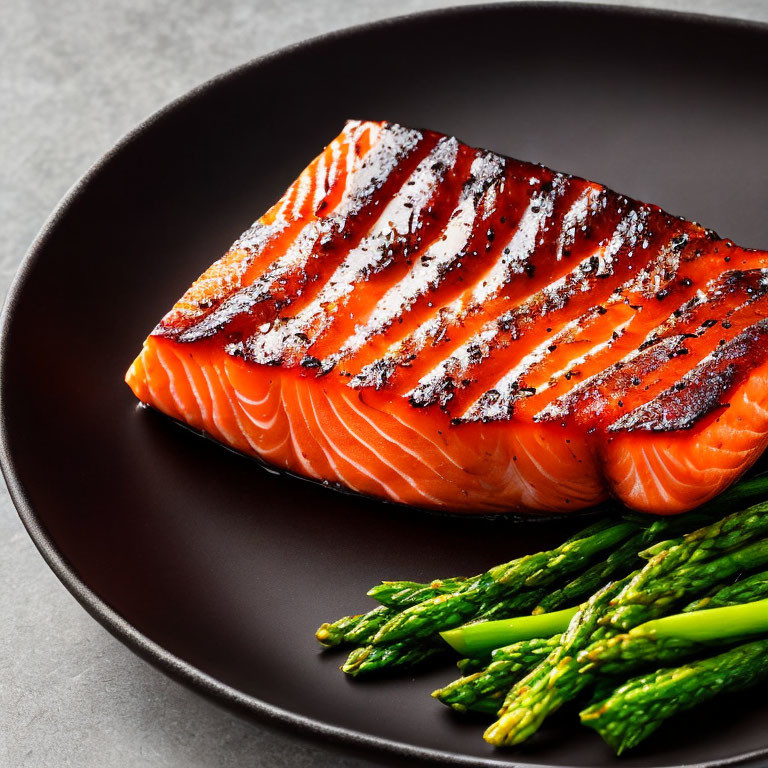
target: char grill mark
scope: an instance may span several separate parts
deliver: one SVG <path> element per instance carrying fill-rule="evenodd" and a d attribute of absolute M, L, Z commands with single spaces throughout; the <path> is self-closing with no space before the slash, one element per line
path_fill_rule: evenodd
<path fill-rule="evenodd" d="M 669 381 L 679 382 L 696 365 L 745 329 L 752 326 L 768 313 L 768 294 L 765 271 L 757 269 L 746 272 L 727 273 L 713 280 L 691 300 L 684 303 L 657 327 L 649 330 L 640 344 L 622 359 L 578 384 L 569 392 L 553 401 L 533 417 L 537 421 L 561 421 L 571 418 L 588 429 L 609 424 L 658 395 Z M 712 323 L 713 317 L 722 318 Z"/>
<path fill-rule="evenodd" d="M 530 364 L 538 362 L 547 354 L 553 335 L 566 329 L 598 302 L 607 300 L 629 278 L 645 265 L 645 260 L 665 245 L 666 241 L 648 233 L 648 227 L 661 224 L 660 214 L 649 208 L 641 207 L 627 211 L 608 240 L 603 242 L 567 275 L 551 283 L 536 295 L 487 324 L 482 330 L 419 382 L 409 394 L 412 403 L 424 406 L 439 402 L 443 405 L 456 396 L 460 388 L 464 390 L 459 401 L 450 405 L 455 418 L 487 419 L 490 413 L 478 413 L 479 405 L 466 414 L 464 409 L 477 403 L 485 392 L 492 390 L 499 392 L 499 386 L 525 395 L 533 393 L 513 385 Z M 496 418 L 506 417 L 500 410 Z M 500 401 L 496 400 L 494 410 L 498 409 Z"/>
<path fill-rule="evenodd" d="M 334 268 L 350 247 L 354 247 L 362 236 L 366 225 L 377 212 L 382 201 L 388 200 L 418 163 L 432 149 L 439 137 L 435 134 L 424 134 L 393 124 L 386 124 L 382 128 L 379 138 L 347 178 L 343 193 L 335 208 L 327 214 L 312 220 L 304 226 L 286 252 L 270 265 L 265 273 L 224 301 L 214 311 L 178 336 L 177 341 L 188 342 L 212 336 L 226 328 L 227 332 L 236 335 L 248 334 L 254 326 L 274 319 L 279 311 L 295 302 L 308 299 L 322 281 L 323 273 Z M 234 341 L 231 352 L 245 355 L 245 346 Z"/>
<path fill-rule="evenodd" d="M 346 369 L 357 362 L 355 357 L 377 357 L 378 342 L 385 345 L 394 334 L 408 332 L 398 320 L 416 324 L 419 311 L 432 313 L 433 297 L 437 300 L 436 291 L 441 290 L 443 295 L 470 271 L 469 265 L 462 262 L 481 262 L 473 242 L 483 225 L 483 220 L 503 179 L 504 161 L 493 153 L 478 152 L 471 164 L 468 178 L 461 192 L 457 206 L 450 214 L 444 229 L 412 264 L 411 268 L 400 281 L 390 287 L 348 337 L 323 359 L 323 368 L 331 368 L 342 360 Z M 389 337 L 381 341 L 383 334 Z"/>
<path fill-rule="evenodd" d="M 330 210 L 334 207 L 331 200 L 340 196 L 347 176 L 351 175 L 369 147 L 382 131 L 377 124 L 348 121 L 343 131 L 297 178 L 278 202 L 269 211 L 242 234 L 222 258 L 216 262 L 195 282 L 171 311 L 165 316 L 154 330 L 154 334 L 177 339 L 217 309 L 230 296 L 253 279 L 253 274 L 268 264 L 272 254 L 279 250 L 280 246 L 287 247 L 308 219 L 314 218 L 314 213 L 320 205 Z"/>
<path fill-rule="evenodd" d="M 748 375 L 749 371 L 768 359 L 768 319 L 760 321 L 714 351 L 670 387 L 652 399 L 618 419 L 606 429 L 611 432 L 642 430 L 660 432 L 690 429 L 705 416 L 727 406 L 726 400 L 731 390 Z"/>
<path fill-rule="evenodd" d="M 672 282 L 677 276 L 680 265 L 695 257 L 696 249 L 689 241 L 697 232 L 697 227 L 689 225 L 691 232 L 671 237 L 643 268 L 621 286 L 614 288 L 609 298 L 596 306 L 590 306 L 584 313 L 569 321 L 561 330 L 546 338 L 469 407 L 462 418 L 468 421 L 486 421 L 506 418 L 518 409 L 530 416 L 537 413 L 556 397 L 576 387 L 580 381 L 598 371 L 602 371 L 629 353 L 639 342 L 631 340 L 666 317 L 669 311 L 665 303 L 657 299 L 660 289 L 670 294 L 671 302 L 675 293 L 687 298 L 696 290 L 693 281 Z"/>
<path fill-rule="evenodd" d="M 751 268 L 764 263 L 764 254 L 733 248 L 742 270 L 724 272 L 718 282 L 707 279 L 730 262 L 730 244 L 695 225 L 614 193 L 598 185 L 462 145 L 454 139 L 395 125 L 349 122 L 343 134 L 309 165 L 279 202 L 234 244 L 230 251 L 195 284 L 153 332 L 184 343 L 219 335 L 227 352 L 253 363 L 304 367 L 303 375 L 325 375 L 335 368 L 352 388 L 388 388 L 394 396 L 406 397 L 414 407 L 442 406 L 456 423 L 521 417 L 541 421 L 572 420 L 588 428 L 661 430 L 683 427 L 658 427 L 658 404 L 673 396 L 662 389 L 672 381 L 692 399 L 697 389 L 688 381 L 694 370 L 710 371 L 714 384 L 671 425 L 705 412 L 712 391 L 726 392 L 739 377 L 747 352 L 725 358 L 721 350 L 759 323 L 765 311 L 765 275 Z M 722 327 L 704 313 L 725 317 Z"/>
<path fill-rule="evenodd" d="M 537 286 L 546 283 L 553 272 L 559 272 L 568 267 L 559 266 L 550 253 L 556 249 L 560 259 L 563 241 L 561 223 L 571 213 L 571 225 L 584 220 L 582 200 L 599 198 L 599 192 L 580 181 L 556 174 L 551 178 L 544 178 L 540 168 L 525 166 L 518 169 L 513 167 L 517 183 L 509 182 L 508 187 L 520 189 L 520 175 L 526 195 L 513 206 L 505 198 L 500 202 L 497 217 L 506 225 L 515 224 L 502 240 L 506 228 L 489 229 L 499 243 L 493 261 L 466 286 L 459 297 L 447 305 L 442 305 L 406 337 L 389 346 L 383 355 L 373 363 L 364 367 L 351 383 L 353 387 L 384 386 L 397 370 L 400 375 L 399 387 L 408 387 L 441 362 L 450 351 L 457 348 L 518 296 L 530 296 Z"/>
<path fill-rule="evenodd" d="M 386 285 L 401 278 L 403 261 L 417 259 L 425 241 L 431 237 L 436 226 L 440 226 L 439 213 L 446 203 L 453 206 L 455 184 L 447 176 L 454 176 L 459 156 L 459 143 L 453 138 L 443 138 L 420 163 L 398 192 L 383 209 L 368 232 L 357 246 L 350 249 L 344 259 L 325 282 L 316 296 L 292 317 L 275 319 L 266 331 L 252 335 L 244 344 L 244 356 L 253 363 L 289 365 L 318 358 L 306 352 L 343 313 L 354 314 L 354 305 L 370 299 L 382 282 Z M 391 272 L 389 279 L 381 273 Z"/>

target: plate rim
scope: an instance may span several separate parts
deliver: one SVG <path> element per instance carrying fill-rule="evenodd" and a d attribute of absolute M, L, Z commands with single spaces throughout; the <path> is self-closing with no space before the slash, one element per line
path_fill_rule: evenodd
<path fill-rule="evenodd" d="M 17 306 L 22 299 L 28 275 L 41 259 L 48 242 L 68 208 L 113 159 L 155 125 L 201 95 L 250 69 L 290 58 L 294 53 L 368 32 L 424 20 L 502 11 L 546 10 L 558 13 L 617 15 L 626 19 L 639 18 L 663 19 L 678 23 L 744 29 L 768 35 L 768 22 L 718 15 L 658 8 L 560 0 L 522 0 L 518 2 L 491 2 L 468 5 L 450 5 L 430 10 L 403 14 L 338 29 L 304 39 L 243 62 L 197 85 L 150 114 L 122 136 L 109 150 L 98 158 L 63 195 L 31 243 L 13 277 L 0 312 L 0 468 L 14 506 L 25 528 L 40 554 L 59 580 L 87 612 L 117 639 L 138 656 L 186 687 L 229 709 L 284 729 L 294 729 L 293 736 L 318 737 L 335 746 L 383 753 L 450 765 L 486 768 L 552 768 L 549 764 L 519 763 L 512 754 L 508 759 L 478 757 L 419 746 L 332 724 L 276 706 L 220 681 L 162 647 L 134 627 L 85 584 L 61 552 L 35 513 L 16 469 L 9 438 L 5 393 L 8 376 L 6 358 L 11 323 Z M 768 756 L 767 743 L 764 748 L 722 759 L 684 764 L 686 768 L 718 768 L 747 764 Z M 681 764 L 664 766 L 658 768 L 683 768 Z"/>

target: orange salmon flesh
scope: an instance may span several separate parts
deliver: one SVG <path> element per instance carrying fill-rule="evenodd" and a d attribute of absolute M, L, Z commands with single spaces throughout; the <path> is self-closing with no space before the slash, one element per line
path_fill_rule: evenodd
<path fill-rule="evenodd" d="M 768 442 L 768 252 L 744 249 L 691 222 L 582 179 L 464 145 L 454 138 L 389 123 L 352 121 L 297 178 L 280 200 L 189 288 L 148 337 L 125 379 L 139 400 L 244 453 L 295 473 L 389 501 L 452 512 L 539 514 L 582 510 L 614 496 L 630 508 L 658 514 L 677 514 L 704 503 L 735 481 L 762 453 Z"/>

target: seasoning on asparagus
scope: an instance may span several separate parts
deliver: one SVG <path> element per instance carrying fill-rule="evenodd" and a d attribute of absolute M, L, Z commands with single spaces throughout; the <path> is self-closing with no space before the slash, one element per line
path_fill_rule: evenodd
<path fill-rule="evenodd" d="M 768 561 L 768 540 L 755 542 L 756 532 L 768 528 L 767 504 L 759 504 L 744 511 L 735 513 L 680 539 L 665 542 L 665 549 L 658 549 L 642 569 L 625 581 L 625 587 L 608 602 L 601 602 L 591 635 L 584 627 L 579 634 L 581 644 L 557 651 L 511 689 L 500 712 L 500 719 L 486 731 L 485 739 L 498 746 L 521 743 L 536 731 L 546 717 L 590 685 L 593 676 L 581 669 L 577 656 L 592 643 L 605 639 L 672 610 L 684 599 L 695 597 L 736 574 L 742 567 L 756 568 Z M 578 625 L 580 618 L 577 614 L 572 624 Z M 530 685 L 529 677 L 533 677 L 537 685 Z"/>
<path fill-rule="evenodd" d="M 705 609 L 730 606 L 758 600 L 768 597 L 768 571 L 764 571 L 742 579 L 732 584 L 721 588 L 710 595 L 695 601 L 682 610 L 687 611 L 696 611 Z"/>
<path fill-rule="evenodd" d="M 611 550 L 637 531 L 636 523 L 621 522 L 590 536 L 572 541 L 553 550 L 526 556 L 492 568 L 474 581 L 470 587 L 448 595 L 440 595 L 404 610 L 392 618 L 377 632 L 372 641 L 373 645 L 389 643 L 408 637 L 427 637 L 462 624 L 487 609 L 493 603 L 523 588 L 531 586 L 543 586 L 587 566 L 607 550 Z M 534 584 L 527 583 L 532 577 L 536 578 Z"/>
<path fill-rule="evenodd" d="M 477 708 L 478 702 L 483 702 L 483 710 L 486 704 L 495 703 L 494 713 L 499 708 L 506 693 L 513 684 L 532 669 L 556 647 L 560 644 L 561 634 L 546 638 L 533 638 L 520 641 L 498 649 L 493 652 L 490 663 L 474 673 L 464 676 L 433 692 L 431 696 L 458 711 Z"/>
<path fill-rule="evenodd" d="M 670 669 L 664 669 L 633 679 L 616 689 L 612 695 L 581 712 L 581 723 L 596 730 L 618 755 L 636 746 L 651 734 L 666 720 L 677 713 L 691 708 L 724 692 L 741 690 L 768 678 L 768 638 L 740 645 L 715 656 Z"/>

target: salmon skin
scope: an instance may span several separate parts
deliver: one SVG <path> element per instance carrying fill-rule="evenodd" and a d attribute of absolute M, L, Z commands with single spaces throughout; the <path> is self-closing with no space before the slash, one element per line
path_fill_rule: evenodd
<path fill-rule="evenodd" d="M 756 460 L 768 443 L 768 252 L 740 248 L 696 224 L 616 193 L 598 184 L 464 145 L 452 137 L 390 123 L 350 121 L 268 212 L 252 225 L 187 291 L 151 333 L 125 377 L 138 399 L 238 450 L 286 470 L 386 500 L 453 512 L 537 514 L 581 510 L 614 496 L 630 508 L 660 514 L 676 514 L 702 504 L 726 488 Z"/>

